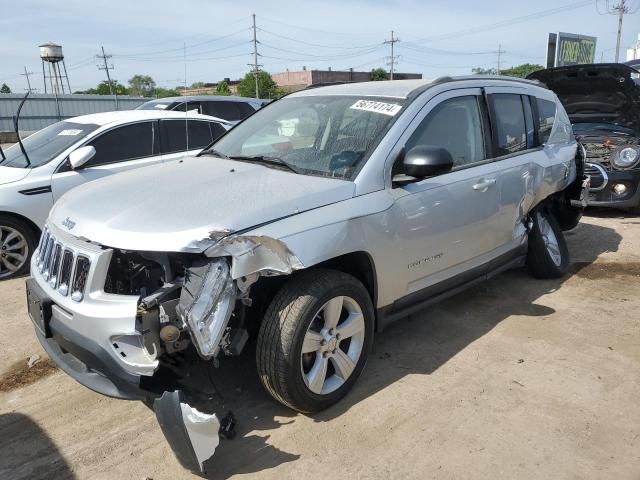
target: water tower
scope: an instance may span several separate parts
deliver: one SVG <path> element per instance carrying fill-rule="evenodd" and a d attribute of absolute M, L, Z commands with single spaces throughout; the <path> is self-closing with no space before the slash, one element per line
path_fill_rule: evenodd
<path fill-rule="evenodd" d="M 39 46 L 42 65 L 44 87 L 45 93 L 50 92 L 56 94 L 71 93 L 71 90 L 61 45 L 50 42 Z M 66 80 L 68 92 L 65 92 L 64 81 Z M 63 75 L 60 64 L 64 70 Z M 49 90 L 47 85 L 49 82 Z"/>

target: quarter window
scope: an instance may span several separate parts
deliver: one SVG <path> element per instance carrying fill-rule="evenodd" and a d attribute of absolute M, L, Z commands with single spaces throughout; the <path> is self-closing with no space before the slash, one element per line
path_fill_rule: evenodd
<path fill-rule="evenodd" d="M 158 154 L 157 141 L 154 122 L 144 122 L 115 128 L 99 136 L 88 144 L 94 146 L 96 153 L 92 159 L 87 162 L 86 167 L 90 167 L 100 165 L 125 161 L 152 156 Z"/>
<path fill-rule="evenodd" d="M 163 153 L 172 153 L 203 148 L 224 133 L 224 128 L 217 123 L 203 121 L 189 120 L 186 122 L 183 120 L 162 120 L 164 141 Z M 187 130 L 188 132 L 188 149 L 187 146 Z"/>
<path fill-rule="evenodd" d="M 556 113 L 556 104 L 554 102 L 537 98 L 537 102 L 539 121 L 539 134 L 540 142 L 543 144 L 548 142 L 554 124 Z"/>
<path fill-rule="evenodd" d="M 444 101 L 433 109 L 417 128 L 405 146 L 406 152 L 417 145 L 430 145 L 444 148 L 450 152 L 454 161 L 454 166 L 463 166 L 486 159 L 483 134 L 481 115 L 477 96 L 461 96 Z"/>
<path fill-rule="evenodd" d="M 497 141 L 497 156 L 501 156 L 525 150 L 527 149 L 527 132 L 521 96 L 513 94 L 495 94 L 491 96 L 495 119 L 495 126 Z"/>

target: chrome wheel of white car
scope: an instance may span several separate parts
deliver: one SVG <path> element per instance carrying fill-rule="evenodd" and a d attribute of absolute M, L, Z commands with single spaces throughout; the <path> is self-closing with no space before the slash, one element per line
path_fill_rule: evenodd
<path fill-rule="evenodd" d="M 562 257 L 558 240 L 548 219 L 539 212 L 536 212 L 537 220 L 541 235 L 550 257 L 556 266 L 560 266 L 562 262 Z"/>
<path fill-rule="evenodd" d="M 364 317 L 361 308 L 355 300 L 346 296 L 337 296 L 325 303 L 316 314 L 309 327 L 304 338 L 300 365 L 305 384 L 314 394 L 327 394 L 339 389 L 352 374 L 359 359 L 364 345 L 365 329 Z"/>
<path fill-rule="evenodd" d="M 258 373 L 264 387 L 275 399 L 292 408 L 305 413 L 320 411 L 337 402 L 350 390 L 363 369 L 373 341 L 374 312 L 370 294 L 361 282 L 351 275 L 338 271 L 323 269 L 312 269 L 295 275 L 281 288 L 270 303 L 261 325 L 256 351 Z"/>
<path fill-rule="evenodd" d="M 30 252 L 29 243 L 26 237 L 17 229 L 7 225 L 0 225 L 0 279 L 8 278 L 23 270 L 29 257 Z"/>

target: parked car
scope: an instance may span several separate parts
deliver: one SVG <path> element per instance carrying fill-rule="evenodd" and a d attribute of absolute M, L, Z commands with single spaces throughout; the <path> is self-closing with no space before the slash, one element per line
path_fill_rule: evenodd
<path fill-rule="evenodd" d="M 53 207 L 32 264 L 32 277 L 27 280 L 28 307 L 40 344 L 62 369 L 86 387 L 112 397 L 141 400 L 152 406 L 175 455 L 186 468 L 200 473 L 218 444 L 218 431 L 228 432 L 231 420 L 197 410 L 197 403 L 214 396 L 215 367 L 221 358 L 239 356 L 251 336 L 257 337 L 256 366 L 263 386 L 278 402 L 303 413 L 320 411 L 339 401 L 352 387 L 364 367 L 375 335 L 391 322 L 506 269 L 526 264 L 535 278 L 557 278 L 567 273 L 570 255 L 562 232 L 578 223 L 585 188 L 569 119 L 555 94 L 531 81 L 474 76 L 426 82 L 414 80 L 340 85 L 297 92 L 264 107 L 190 161 L 154 166 L 84 185 L 64 195 Z M 551 124 L 541 126 L 536 112 L 548 112 L 553 109 Z"/>
<path fill-rule="evenodd" d="M 182 96 L 180 97 L 173 97 L 151 100 L 137 107 L 138 110 L 165 110 L 196 111 L 199 113 L 209 115 L 226 120 L 230 122 L 238 122 L 249 116 L 269 102 L 269 100 L 265 100 L 233 96 Z"/>
<path fill-rule="evenodd" d="M 30 258 L 37 244 L 41 229 L 54 202 L 70 189 L 81 184 L 116 173 L 181 157 L 186 153 L 195 154 L 229 129 L 232 125 L 220 119 L 201 115 L 176 112 L 150 111 L 124 111 L 86 115 L 58 122 L 35 133 L 23 140 L 26 156 L 18 143 L 6 150 L 4 159 L 0 158 L 0 279 L 8 279 L 28 272 Z"/>
<path fill-rule="evenodd" d="M 584 146 L 586 157 L 585 171 L 591 178 L 591 188 L 588 201 L 590 205 L 621 208 L 627 209 L 636 214 L 640 213 L 640 82 L 637 70 L 622 64 L 592 64 L 542 70 L 531 74 L 530 78 L 543 82 L 558 95 L 566 110 L 573 125 L 573 130 L 578 140 Z"/>

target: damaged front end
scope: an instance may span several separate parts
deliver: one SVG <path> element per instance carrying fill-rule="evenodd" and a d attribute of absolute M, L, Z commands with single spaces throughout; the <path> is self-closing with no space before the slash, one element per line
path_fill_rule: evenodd
<path fill-rule="evenodd" d="M 152 394 L 147 403 L 152 406 L 164 434 L 181 464 L 195 473 L 204 473 L 206 460 L 213 455 L 220 435 L 230 438 L 233 434 L 235 420 L 230 412 L 221 420 L 214 414 L 204 413 L 193 405 L 205 405 L 220 394 L 211 380 L 222 356 L 239 356 L 249 337 L 246 321 L 247 312 L 252 306 L 251 289 L 261 276 L 268 277 L 290 273 L 303 266 L 282 242 L 265 237 L 245 237 L 237 235 L 228 238 L 212 240 L 203 255 L 183 255 L 181 264 L 165 255 L 117 252 L 114 256 L 116 263 L 120 263 L 120 281 L 115 283 L 120 288 L 134 277 L 141 276 L 160 285 L 154 292 L 148 286 L 139 290 L 140 294 L 136 317 L 136 329 L 143 338 L 144 349 L 158 360 L 158 368 L 151 378 L 143 379 L 143 384 Z M 156 266 L 147 264 L 142 274 L 138 269 L 140 257 L 152 261 Z M 130 275 L 121 275 L 128 270 Z"/>

